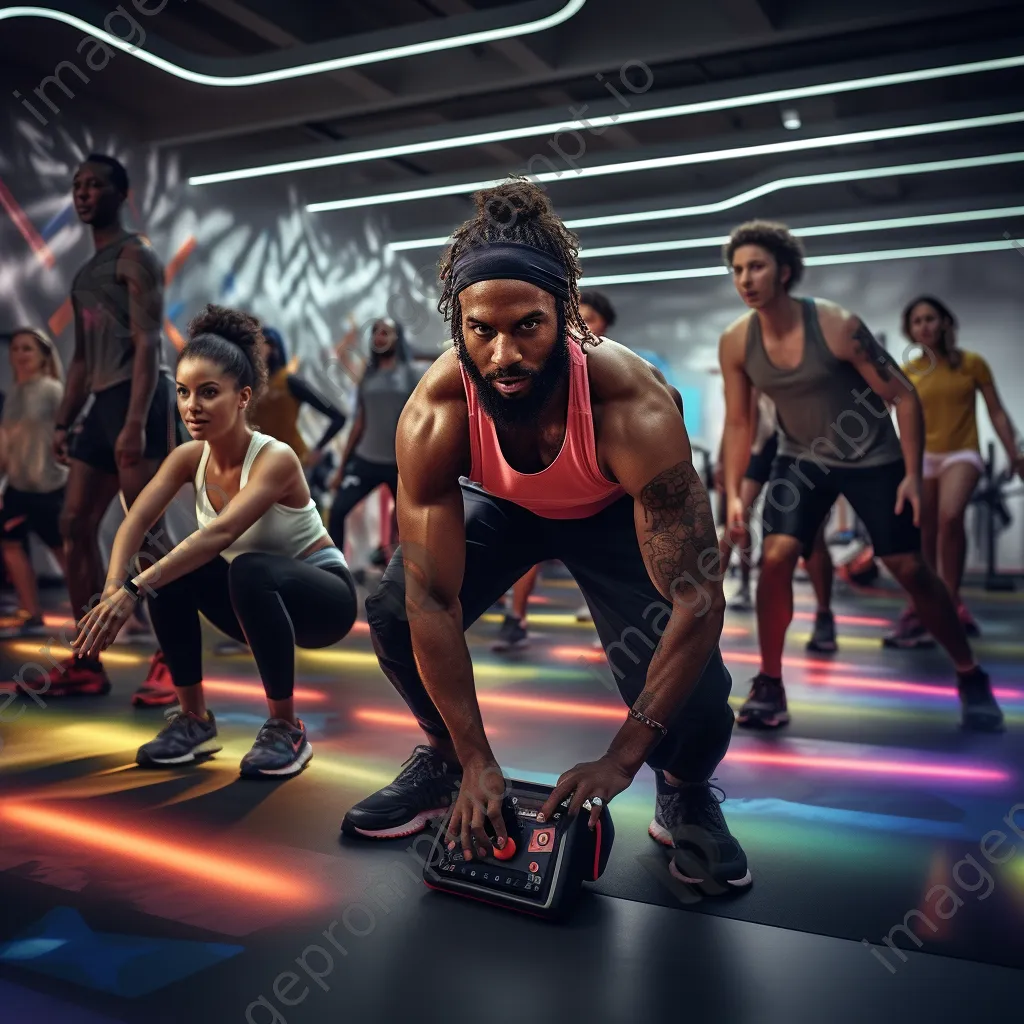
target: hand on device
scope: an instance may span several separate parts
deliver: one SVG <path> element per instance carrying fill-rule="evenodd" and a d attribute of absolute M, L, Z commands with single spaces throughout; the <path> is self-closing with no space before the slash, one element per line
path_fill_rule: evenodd
<path fill-rule="evenodd" d="M 481 858 L 489 856 L 493 851 L 492 841 L 485 828 L 485 821 L 490 821 L 494 834 L 494 844 L 500 848 L 507 842 L 508 836 L 502 813 L 502 802 L 506 787 L 506 781 L 499 766 L 492 759 L 463 766 L 463 779 L 448 827 L 447 842 L 460 842 L 466 862 L 472 860 L 474 855 Z"/>
<path fill-rule="evenodd" d="M 566 797 L 573 796 L 567 813 L 573 818 L 581 809 L 585 801 L 592 801 L 588 824 L 593 829 L 601 815 L 603 806 L 632 783 L 633 775 L 607 754 L 597 761 L 579 764 L 562 775 L 537 817 L 538 823 L 548 819 Z M 601 800 L 599 804 L 592 803 L 595 796 Z"/>

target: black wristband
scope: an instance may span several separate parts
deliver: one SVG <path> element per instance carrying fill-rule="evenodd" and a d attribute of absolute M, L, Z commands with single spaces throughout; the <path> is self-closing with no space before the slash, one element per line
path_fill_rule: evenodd
<path fill-rule="evenodd" d="M 122 585 L 122 589 L 129 593 L 137 602 L 140 601 L 142 596 L 139 588 L 131 579 L 127 579 Z"/>

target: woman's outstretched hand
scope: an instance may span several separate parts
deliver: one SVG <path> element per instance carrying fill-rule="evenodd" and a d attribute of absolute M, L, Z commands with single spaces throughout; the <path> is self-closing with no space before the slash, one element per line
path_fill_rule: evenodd
<path fill-rule="evenodd" d="M 78 624 L 78 633 L 72 645 L 76 655 L 82 658 L 95 658 L 111 644 L 135 610 L 137 602 L 133 596 L 123 589 L 119 589 L 110 595 L 102 599 L 88 611 Z"/>

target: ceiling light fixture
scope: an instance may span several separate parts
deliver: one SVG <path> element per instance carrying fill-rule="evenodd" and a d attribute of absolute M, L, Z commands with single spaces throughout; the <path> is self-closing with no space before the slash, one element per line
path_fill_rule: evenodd
<path fill-rule="evenodd" d="M 551 29 L 570 19 L 582 9 L 587 0 L 567 0 L 564 6 L 552 14 L 534 21 L 472 32 L 457 36 L 429 40 L 249 74 L 233 76 L 210 75 L 196 72 L 155 55 L 72 14 L 44 7 L 17 6 L 0 9 L 0 21 L 21 17 L 35 17 L 61 22 L 107 44 L 179 79 L 202 85 L 221 87 L 241 87 L 271 83 L 467 46 L 483 44 L 518 37 Z"/>
<path fill-rule="evenodd" d="M 540 183 L 559 181 L 570 174 L 573 181 L 610 175 L 697 165 L 757 156 L 774 155 L 873 142 L 927 136 L 1024 122 L 1024 110 L 1009 113 L 893 127 L 740 147 L 605 164 L 530 175 L 530 180 Z M 324 212 L 465 194 L 500 185 L 503 178 L 368 195 L 308 204 L 307 212 Z"/>
<path fill-rule="evenodd" d="M 1004 250 L 1010 247 L 1010 241 L 1000 241 L 967 243 L 828 255 L 807 257 L 804 261 L 806 266 L 824 266 L 953 255 L 957 255 Z M 728 275 L 728 267 L 717 266 L 587 277 L 581 280 L 581 287 L 595 287 L 702 278 Z"/>
<path fill-rule="evenodd" d="M 897 175 L 935 173 L 994 166 L 1024 162 L 1024 151 L 971 157 L 787 177 L 767 182 L 718 202 L 686 207 L 679 207 L 565 220 L 565 226 L 575 231 L 582 228 L 617 226 L 721 213 L 772 193 L 792 188 L 892 177 Z M 443 247 L 450 241 L 450 235 L 391 242 L 388 247 L 396 251 Z"/>
<path fill-rule="evenodd" d="M 781 118 L 783 126 L 788 130 L 799 130 L 802 126 L 802 120 L 798 110 L 794 108 L 784 108 L 781 112 Z"/>
<path fill-rule="evenodd" d="M 791 101 L 813 97 L 1003 70 L 1024 66 L 1024 55 L 1020 55 L 853 79 L 632 111 L 619 111 L 610 115 L 590 117 L 583 121 L 559 121 L 379 147 L 373 149 L 280 162 L 189 177 L 191 185 L 209 184 L 408 156 L 555 134 L 560 132 L 592 130 L 777 102 Z"/>
<path fill-rule="evenodd" d="M 826 237 L 831 235 L 896 230 L 913 227 L 926 227 L 1024 216 L 1024 205 L 980 210 L 922 215 L 792 228 L 791 233 L 797 237 Z M 580 258 L 591 259 L 722 246 L 728 241 L 728 236 L 707 237 L 587 248 L 581 251 Z"/>

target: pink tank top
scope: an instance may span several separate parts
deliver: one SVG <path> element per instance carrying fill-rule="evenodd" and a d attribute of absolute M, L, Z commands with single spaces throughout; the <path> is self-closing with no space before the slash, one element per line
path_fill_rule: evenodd
<path fill-rule="evenodd" d="M 481 409 L 473 384 L 460 364 L 468 404 L 471 456 L 470 479 L 492 495 L 513 502 L 544 518 L 557 519 L 578 519 L 594 515 L 625 494 L 622 487 L 607 480 L 600 471 L 596 455 L 586 357 L 578 343 L 570 340 L 568 344 L 570 357 L 570 384 L 564 443 L 554 461 L 538 473 L 526 474 L 516 471 L 505 461 L 493 421 Z"/>

